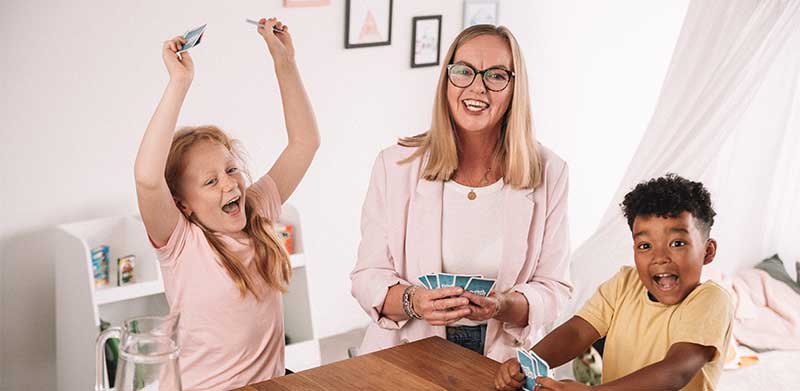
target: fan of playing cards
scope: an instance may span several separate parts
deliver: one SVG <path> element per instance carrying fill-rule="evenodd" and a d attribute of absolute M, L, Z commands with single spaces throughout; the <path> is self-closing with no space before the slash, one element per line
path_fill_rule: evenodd
<path fill-rule="evenodd" d="M 491 292 L 495 284 L 495 279 L 485 278 L 481 275 L 467 275 L 443 273 L 433 273 L 420 276 L 418 279 L 427 289 L 433 289 L 458 286 L 467 291 L 479 296 L 488 296 Z"/>
<path fill-rule="evenodd" d="M 522 371 L 525 375 L 525 381 L 523 384 L 523 390 L 528 391 L 533 391 L 536 384 L 536 377 L 548 377 L 549 365 L 542 359 L 532 351 L 528 351 L 523 349 L 517 348 L 517 357 Z"/>

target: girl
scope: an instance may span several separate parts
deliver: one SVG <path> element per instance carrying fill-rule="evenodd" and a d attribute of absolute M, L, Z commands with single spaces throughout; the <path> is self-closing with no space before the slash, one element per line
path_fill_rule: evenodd
<path fill-rule="evenodd" d="M 319 137 L 315 118 L 294 60 L 294 49 L 288 27 L 272 18 L 261 19 L 258 31 L 265 41 L 272 57 L 281 95 L 288 136 L 288 145 L 268 173 L 248 187 L 244 178 L 248 176 L 236 141 L 214 126 L 183 128 L 173 135 L 179 111 L 193 78 L 194 64 L 188 51 L 178 57 L 176 53 L 185 40 L 178 36 L 164 43 L 162 54 L 169 76 L 169 83 L 142 139 L 135 165 L 136 186 L 140 211 L 148 234 L 159 258 L 170 310 L 181 314 L 179 334 L 181 377 L 184 390 L 228 390 L 284 374 L 284 335 L 281 296 L 292 272 L 287 255 L 271 225 L 279 218 L 282 203 L 292 194 L 306 172 L 319 146 Z M 273 33 L 273 27 L 283 31 Z"/>

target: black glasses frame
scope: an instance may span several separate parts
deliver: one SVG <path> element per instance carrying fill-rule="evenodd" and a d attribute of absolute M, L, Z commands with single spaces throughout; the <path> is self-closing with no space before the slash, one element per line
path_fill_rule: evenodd
<path fill-rule="evenodd" d="M 515 78 L 515 72 L 499 67 L 491 67 L 484 70 L 478 70 L 468 64 L 462 63 L 456 63 L 454 64 L 449 64 L 447 67 L 447 71 L 448 81 L 456 87 L 461 88 L 467 88 L 473 84 L 478 74 L 482 75 L 481 76 L 481 80 L 486 89 L 494 92 L 498 92 L 502 91 L 507 88 L 511 84 L 511 80 Z M 506 85 L 502 88 L 498 90 L 490 88 L 487 84 L 485 80 L 485 73 L 493 70 L 499 70 L 507 73 L 509 79 Z M 473 75 L 472 79 L 468 85 L 464 86 L 459 86 L 452 80 L 451 75 L 451 69 L 457 65 L 465 66 L 473 71 Z"/>

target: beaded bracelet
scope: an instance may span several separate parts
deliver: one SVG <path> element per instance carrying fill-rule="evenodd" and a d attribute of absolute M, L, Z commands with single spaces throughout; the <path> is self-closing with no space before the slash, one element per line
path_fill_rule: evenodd
<path fill-rule="evenodd" d="M 413 304 L 412 300 L 415 293 L 417 287 L 413 285 L 406 287 L 403 293 L 402 299 L 402 303 L 404 312 L 409 318 L 418 319 L 422 319 L 422 316 L 415 312 L 413 308 Z"/>

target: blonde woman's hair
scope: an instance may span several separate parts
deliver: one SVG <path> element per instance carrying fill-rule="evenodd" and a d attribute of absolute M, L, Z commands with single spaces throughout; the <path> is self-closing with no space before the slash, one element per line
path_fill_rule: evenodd
<path fill-rule="evenodd" d="M 278 237 L 271 220 L 257 213 L 252 203 L 258 201 L 253 197 L 245 197 L 245 212 L 247 220 L 244 230 L 254 245 L 255 255 L 254 263 L 259 276 L 252 276 L 235 253 L 226 247 L 220 237 L 206 227 L 193 215 L 186 216 L 188 220 L 201 228 L 204 235 L 219 259 L 220 263 L 239 289 L 243 297 L 249 290 L 258 300 L 261 296 L 253 279 L 262 278 L 268 286 L 286 293 L 286 286 L 291 276 L 291 267 L 288 254 Z M 244 164 L 244 153 L 238 141 L 231 138 L 216 126 L 185 127 L 175 133 L 170 149 L 165 169 L 165 178 L 173 197 L 179 198 L 179 181 L 188 163 L 185 158 L 186 152 L 199 141 L 208 141 L 220 144 L 229 150 L 240 163 L 242 171 L 250 183 L 252 180 Z"/>
<path fill-rule="evenodd" d="M 459 164 L 459 153 L 455 125 L 447 100 L 448 77 L 447 66 L 453 62 L 455 52 L 464 44 L 474 38 L 487 35 L 500 37 L 507 41 L 511 49 L 515 77 L 512 84 L 512 99 L 502 121 L 499 135 L 493 156 L 501 163 L 505 183 L 519 189 L 531 189 L 538 186 L 542 179 L 542 166 L 541 157 L 536 147 L 536 142 L 532 123 L 526 66 L 519 46 L 515 38 L 507 27 L 483 24 L 469 27 L 459 34 L 449 48 L 442 65 L 434 102 L 432 119 L 430 129 L 426 132 L 415 136 L 402 138 L 397 143 L 402 146 L 419 148 L 414 154 L 400 163 L 406 163 L 420 156 L 425 157 L 420 176 L 432 181 L 448 181 L 454 176 Z"/>

